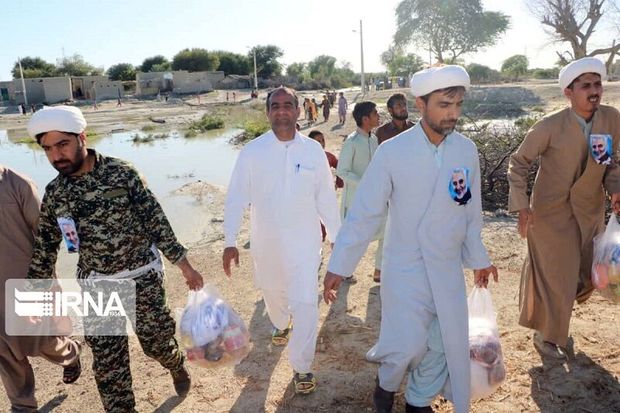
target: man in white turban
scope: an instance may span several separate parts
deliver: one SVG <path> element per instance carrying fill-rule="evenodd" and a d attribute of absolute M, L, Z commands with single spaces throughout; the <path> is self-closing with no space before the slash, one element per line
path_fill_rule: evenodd
<path fill-rule="evenodd" d="M 44 150 L 49 161 L 60 174 L 46 186 L 28 277 L 34 279 L 51 278 L 63 238 L 68 252 L 79 254 L 77 279 L 97 278 L 104 279 L 132 278 L 136 283 L 136 322 L 133 327 L 145 353 L 169 371 L 177 394 L 183 397 L 189 392 L 191 381 L 182 353 L 175 338 L 175 322 L 166 303 L 163 281 L 164 273 L 160 249 L 168 260 L 180 268 L 188 286 L 193 289 L 200 289 L 203 284 L 202 276 L 192 266 L 186 257 L 187 249 L 179 243 L 160 205 L 136 169 L 127 162 L 101 154 L 86 147 L 86 122 L 79 108 L 65 106 L 48 108 L 36 112 L 29 121 L 28 130 Z M 108 412 L 134 412 L 135 405 L 129 361 L 128 336 L 107 336 L 88 334 L 87 330 L 84 337 L 93 354 L 93 370 L 104 410 Z"/>
<path fill-rule="evenodd" d="M 382 317 L 378 343 L 367 353 L 367 358 L 380 364 L 374 398 L 377 412 L 391 412 L 395 394 L 410 367 L 414 370 L 409 379 L 409 388 L 406 394 L 408 412 L 432 412 L 430 405 L 436 395 L 442 392 L 453 401 L 457 413 L 469 411 L 470 387 L 467 304 L 463 267 L 474 269 L 474 280 L 477 285 L 486 286 L 490 275 L 497 279 L 497 271 L 491 264 L 481 240 L 482 219 L 478 154 L 474 143 L 454 130 L 469 81 L 468 73 L 461 66 L 442 66 L 417 72 L 412 78 L 411 87 L 422 118 L 417 125 L 380 145 L 359 184 L 355 200 L 337 237 L 324 282 L 324 298 L 327 303 L 333 301 L 337 290 L 344 277 L 350 276 L 387 212 L 381 293 Z M 455 199 L 453 176 L 458 173 L 472 197 Z M 451 387 L 451 395 L 445 393 Z"/>
<path fill-rule="evenodd" d="M 520 299 L 520 325 L 536 330 L 533 343 L 541 355 L 561 360 L 566 359 L 570 319 L 574 301 L 581 303 L 591 295 L 593 288 L 590 278 L 593 250 L 593 238 L 604 229 L 605 191 L 610 195 L 614 211 L 620 211 L 620 170 L 617 165 L 617 159 L 608 158 L 617 151 L 620 137 L 620 113 L 613 107 L 601 105 L 606 70 L 602 61 L 588 57 L 574 61 L 563 68 L 559 76 L 559 83 L 563 93 L 570 101 L 570 106 L 544 117 L 533 126 L 518 149 L 510 158 L 508 177 L 510 185 L 509 210 L 519 214 L 518 230 L 521 236 L 527 239 L 528 252 L 522 272 Z M 528 178 L 530 167 L 537 159 L 540 164 L 531 196 L 528 196 Z"/>

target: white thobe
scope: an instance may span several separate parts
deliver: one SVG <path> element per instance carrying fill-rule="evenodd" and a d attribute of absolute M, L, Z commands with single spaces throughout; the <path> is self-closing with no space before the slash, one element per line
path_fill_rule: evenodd
<path fill-rule="evenodd" d="M 307 372 L 313 356 L 318 324 L 318 272 L 322 240 L 320 222 L 325 225 L 328 238 L 333 241 L 340 227 L 340 219 L 332 174 L 323 150 L 319 143 L 297 133 L 292 141 L 280 142 L 273 132 L 269 131 L 247 144 L 240 153 L 230 181 L 225 207 L 224 228 L 226 247 L 235 246 L 244 210 L 249 205 L 251 226 L 250 241 L 251 254 L 254 262 L 254 276 L 257 287 L 262 290 L 270 318 L 275 327 L 283 330 L 287 324 L 282 311 L 288 311 L 293 319 L 294 326 L 289 346 L 291 364 L 299 372 Z M 300 310 L 300 304 L 307 306 L 307 310 Z"/>
<path fill-rule="evenodd" d="M 384 250 L 381 293 L 382 313 L 380 336 L 373 357 L 381 363 L 378 374 L 381 387 L 389 391 L 397 391 L 410 364 L 413 368 L 422 359 L 427 350 L 428 329 L 435 315 L 438 317 L 449 373 L 449 383 L 456 412 L 468 412 L 470 392 L 467 306 L 463 267 L 477 269 L 485 268 L 491 265 L 481 239 L 482 223 L 479 162 L 475 144 L 455 131 L 445 138 L 441 166 L 436 162 L 434 153 L 429 149 L 424 131 L 419 124 L 379 146 L 358 187 L 354 202 L 338 235 L 328 268 L 333 273 L 349 277 L 379 227 L 387 208 L 388 215 Z M 466 205 L 460 205 L 452 199 L 449 190 L 453 169 L 469 168 L 471 198 Z"/>

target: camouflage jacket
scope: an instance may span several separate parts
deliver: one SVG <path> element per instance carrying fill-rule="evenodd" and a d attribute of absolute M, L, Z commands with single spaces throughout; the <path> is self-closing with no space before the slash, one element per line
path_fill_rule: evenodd
<path fill-rule="evenodd" d="M 89 148 L 88 152 L 96 157 L 94 169 L 87 174 L 77 177 L 71 177 L 60 174 L 48 184 L 43 198 L 37 237 L 27 278 L 51 278 L 56 261 L 58 249 L 63 239 L 57 218 L 73 218 L 79 239 L 79 253 L 78 268 L 86 274 L 92 270 L 105 274 L 111 274 L 124 270 L 132 270 L 151 262 L 154 258 L 150 248 L 153 243 L 174 264 L 184 257 L 187 251 L 178 241 L 160 205 L 153 194 L 146 186 L 136 169 L 127 162 L 116 158 L 104 156 Z"/>

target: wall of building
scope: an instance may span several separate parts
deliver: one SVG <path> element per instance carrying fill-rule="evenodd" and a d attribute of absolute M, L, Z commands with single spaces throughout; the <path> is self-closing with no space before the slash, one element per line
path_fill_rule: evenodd
<path fill-rule="evenodd" d="M 54 77 L 52 78 L 45 78 L 43 82 L 44 96 L 44 102 L 49 104 L 72 100 L 71 79 L 68 77 Z"/>
<path fill-rule="evenodd" d="M 212 91 L 213 89 L 213 85 L 210 79 L 209 72 L 194 72 L 178 71 L 173 73 L 173 86 L 174 84 L 173 92 L 179 94 L 196 93 Z"/>
<path fill-rule="evenodd" d="M 104 80 L 95 82 L 93 88 L 96 97 L 98 101 L 109 99 L 117 99 L 119 96 L 119 92 L 121 99 L 124 95 L 124 89 L 121 81 Z"/>
<path fill-rule="evenodd" d="M 78 99 L 85 99 L 92 100 L 94 99 L 93 90 L 94 84 L 97 82 L 104 82 L 110 79 L 106 76 L 77 76 L 71 78 L 72 82 L 72 86 L 73 96 Z"/>

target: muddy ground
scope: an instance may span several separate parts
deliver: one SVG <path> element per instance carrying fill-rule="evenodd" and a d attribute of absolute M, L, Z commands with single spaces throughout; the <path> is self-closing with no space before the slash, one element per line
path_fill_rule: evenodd
<path fill-rule="evenodd" d="M 253 350 L 239 366 L 212 371 L 190 366 L 194 386 L 186 399 L 175 397 L 169 373 L 143 354 L 135 337 L 130 338 L 133 382 L 139 412 L 355 412 L 372 411 L 372 393 L 377 366 L 365 361 L 364 355 L 378 338 L 380 313 L 379 285 L 371 280 L 376 242 L 372 244 L 356 270 L 357 284 L 345 284 L 339 294 L 339 300 L 330 307 L 320 301 L 319 339 L 314 367 L 319 383 L 318 391 L 308 396 L 295 396 L 291 382 L 292 372 L 287 360 L 287 352 L 270 346 L 270 324 L 262 301 L 253 286 L 251 260 L 247 249 L 241 247 L 241 265 L 228 280 L 221 269 L 223 201 L 225 190 L 199 182 L 179 190 L 193 194 L 213 216 L 210 233 L 202 240 L 190 246 L 190 258 L 208 282 L 216 285 L 249 326 L 252 335 Z M 484 240 L 494 263 L 500 270 L 500 282 L 490 286 L 496 308 L 508 377 L 497 392 L 485 399 L 473 403 L 472 412 L 620 412 L 620 311 L 596 294 L 585 305 L 575 306 L 571 327 L 573 344 L 571 360 L 563 364 L 543 360 L 533 348 L 531 331 L 518 326 L 518 292 L 521 267 L 525 252 L 525 242 L 517 237 L 514 217 L 497 217 L 491 212 L 485 214 Z M 103 134 L 113 129 L 137 129 L 148 124 L 156 125 L 159 130 L 178 129 L 217 105 L 226 105 L 224 94 L 201 95 L 201 103 L 194 97 L 187 102 L 128 101 L 119 109 L 114 101 L 104 102 L 97 111 L 85 106 L 87 120 L 93 129 Z M 42 412 L 102 411 L 90 364 L 93 356 L 85 345 L 83 355 L 83 374 L 76 384 L 68 386 L 61 383 L 62 369 L 40 359 L 32 359 L 37 381 L 37 395 Z M 555 84 L 533 83 L 479 87 L 473 88 L 474 107 L 496 102 L 492 106 L 546 111 L 563 106 L 564 102 Z M 328 149 L 338 155 L 344 137 L 355 129 L 350 116 L 344 128 L 337 125 L 337 111 L 333 108 L 329 122 L 319 122 L 315 127 L 325 133 Z M 179 271 L 168 264 L 166 283 L 170 308 L 184 307 L 187 291 Z M 8 129 L 11 139 L 24 134 L 25 120 L 18 115 L 0 115 L 0 129 Z M 620 85 L 609 84 L 603 101 L 608 104 L 620 103 Z M 382 106 L 393 91 L 371 92 L 370 97 Z M 438 397 L 433 405 L 438 412 L 451 412 L 451 404 Z M 246 218 L 239 239 L 239 245 L 244 245 L 249 238 Z M 359 90 L 346 91 L 349 102 L 360 100 Z M 324 275 L 330 249 L 326 246 L 320 276 Z M 402 392 L 397 395 L 396 412 L 404 411 Z M 0 397 L 0 411 L 7 411 L 9 407 L 6 397 Z M 148 117 L 167 120 L 165 124 L 154 124 Z M 312 130 L 301 120 L 303 133 Z M 468 286 L 474 276 L 467 271 Z M 228 104 L 242 109 L 242 104 Z"/>

